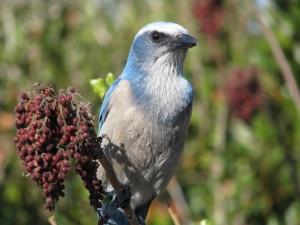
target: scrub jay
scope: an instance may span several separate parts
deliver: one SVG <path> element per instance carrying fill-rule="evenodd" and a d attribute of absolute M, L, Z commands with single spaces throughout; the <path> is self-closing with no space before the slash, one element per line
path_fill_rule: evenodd
<path fill-rule="evenodd" d="M 183 75 L 183 63 L 188 49 L 198 45 L 197 40 L 193 37 L 180 25 L 169 22 L 155 22 L 147 25 L 140 30 L 135 37 L 130 50 L 126 65 L 120 76 L 112 85 L 107 92 L 100 111 L 99 128 L 99 135 L 105 135 L 102 144 L 105 154 L 111 162 L 118 178 L 122 184 L 128 185 L 132 194 L 130 204 L 141 224 L 145 224 L 145 220 L 150 204 L 166 186 L 172 177 L 181 157 L 189 125 L 192 108 L 193 94 L 192 87 Z M 121 209 L 112 210 L 104 204 L 101 214 L 110 216 L 111 224 L 129 224 Z M 105 172 L 100 164 L 97 177 L 105 182 Z M 103 184 L 107 192 L 113 191 L 111 185 L 107 181 Z"/>

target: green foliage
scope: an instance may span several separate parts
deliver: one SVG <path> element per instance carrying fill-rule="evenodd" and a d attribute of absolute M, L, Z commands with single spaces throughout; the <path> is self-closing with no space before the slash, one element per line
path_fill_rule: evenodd
<path fill-rule="evenodd" d="M 207 219 L 203 219 L 205 220 L 200 221 L 200 225 L 214 225 L 212 221 Z"/>
<path fill-rule="evenodd" d="M 92 86 L 93 92 L 99 96 L 103 101 L 105 94 L 110 86 L 111 86 L 115 79 L 114 74 L 112 73 L 108 73 L 105 78 L 105 80 L 101 78 L 94 79 L 90 80 L 90 85 Z"/>

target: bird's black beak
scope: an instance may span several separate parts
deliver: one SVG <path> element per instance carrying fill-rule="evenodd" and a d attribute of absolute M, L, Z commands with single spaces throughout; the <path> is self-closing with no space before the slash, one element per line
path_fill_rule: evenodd
<path fill-rule="evenodd" d="M 198 45 L 198 43 L 197 39 L 192 36 L 188 34 L 182 34 L 174 39 L 171 43 L 171 44 L 174 49 L 178 49 L 182 48 L 186 49 L 191 48 L 197 45 Z"/>

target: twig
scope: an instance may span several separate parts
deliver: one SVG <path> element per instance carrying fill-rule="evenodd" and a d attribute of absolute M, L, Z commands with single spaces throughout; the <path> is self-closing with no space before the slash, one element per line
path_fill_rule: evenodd
<path fill-rule="evenodd" d="M 167 200 L 167 203 L 168 211 L 175 225 L 180 225 L 180 222 L 178 216 L 171 207 L 169 202 Z"/>
<path fill-rule="evenodd" d="M 262 30 L 272 49 L 272 50 L 274 57 L 278 64 L 281 70 L 284 79 L 294 103 L 295 104 L 299 114 L 300 114 L 300 93 L 292 71 L 290 66 L 276 38 L 272 31 L 267 25 L 261 16 L 253 1 L 252 0 L 248 0 L 249 5 L 253 8 L 253 11 L 255 16 L 259 22 L 261 26 Z"/>
<path fill-rule="evenodd" d="M 49 223 L 52 225 L 57 225 L 57 223 L 55 219 L 55 217 L 53 214 L 52 216 L 48 218 Z"/>
<path fill-rule="evenodd" d="M 226 76 L 224 76 L 224 71 L 226 71 L 226 65 L 225 54 L 220 45 L 220 40 L 210 38 L 212 39 L 207 39 L 211 49 L 214 49 L 211 54 L 214 61 L 217 67 L 218 80 L 217 78 L 219 89 L 219 96 L 217 107 L 216 119 L 215 123 L 213 145 L 214 157 L 210 167 L 210 175 L 212 183 L 214 189 L 213 194 L 214 207 L 213 208 L 213 216 L 215 220 L 216 224 L 221 225 L 227 224 L 227 219 L 224 207 L 224 203 L 225 199 L 224 192 L 222 188 L 221 181 L 224 169 L 224 164 L 222 160 L 222 154 L 225 150 L 226 146 L 226 131 L 228 127 L 228 108 L 225 97 L 224 89 L 226 81 Z"/>
<path fill-rule="evenodd" d="M 106 172 L 106 176 L 109 181 L 116 192 L 117 196 L 120 197 L 121 197 L 124 192 L 124 187 L 122 183 L 118 180 L 114 170 L 110 162 L 103 152 L 101 148 L 100 151 L 100 155 L 99 160 L 101 164 Z M 131 225 L 139 225 L 138 219 L 137 219 L 135 214 L 133 210 L 130 205 L 130 201 L 128 204 L 127 203 L 123 209 L 126 215 L 130 224 Z"/>
<path fill-rule="evenodd" d="M 213 144 L 214 148 L 214 153 L 215 155 L 210 168 L 210 174 L 212 182 L 214 189 L 213 193 L 214 203 L 214 217 L 217 225 L 223 225 L 228 224 L 226 214 L 224 208 L 224 204 L 225 198 L 221 183 L 221 179 L 223 174 L 224 169 L 224 165 L 221 154 L 225 151 L 226 145 L 226 132 L 228 125 L 227 119 L 228 115 L 228 108 L 224 97 L 222 97 L 219 102 L 217 110 L 217 113 L 215 125 L 215 132 Z M 221 95 L 224 96 L 224 94 Z"/>
<path fill-rule="evenodd" d="M 192 223 L 190 216 L 188 205 L 185 198 L 182 190 L 175 177 L 173 177 L 167 187 L 167 189 L 174 203 L 174 206 L 177 212 L 178 212 L 179 218 L 181 218 L 182 224 L 189 225 L 193 224 Z M 171 213 L 170 214 L 172 217 Z"/>

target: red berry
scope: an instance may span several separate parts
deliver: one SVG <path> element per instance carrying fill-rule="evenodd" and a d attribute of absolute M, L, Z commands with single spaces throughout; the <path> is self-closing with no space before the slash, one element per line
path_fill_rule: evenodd
<path fill-rule="evenodd" d="M 21 93 L 20 98 L 22 100 L 27 100 L 28 98 L 28 97 L 27 93 Z"/>
<path fill-rule="evenodd" d="M 72 93 L 76 93 L 74 92 L 76 91 L 74 87 L 69 87 L 69 91 Z"/>
<path fill-rule="evenodd" d="M 65 116 L 69 115 L 69 110 L 67 108 L 63 108 L 63 112 Z"/>
<path fill-rule="evenodd" d="M 34 161 L 30 161 L 29 163 L 28 161 L 27 167 L 32 168 L 34 167 Z"/>
<path fill-rule="evenodd" d="M 43 158 L 45 162 L 46 161 L 47 162 L 51 160 L 52 156 L 50 153 L 46 153 Z"/>
<path fill-rule="evenodd" d="M 62 158 L 63 158 L 67 159 L 68 157 L 68 153 L 64 151 L 63 153 L 62 151 Z"/>
<path fill-rule="evenodd" d="M 32 118 L 28 117 L 25 119 L 25 124 L 28 125 L 32 120 Z"/>
<path fill-rule="evenodd" d="M 55 180 L 55 176 L 53 174 L 49 174 L 48 179 L 48 180 L 50 183 L 54 181 Z"/>
<path fill-rule="evenodd" d="M 61 168 L 61 163 L 59 162 L 56 163 L 56 168 L 59 169 Z"/>
<path fill-rule="evenodd" d="M 66 175 L 65 173 L 61 172 L 58 174 L 58 179 L 63 180 L 65 179 Z"/>
<path fill-rule="evenodd" d="M 73 120 L 73 124 L 75 124 L 75 126 L 78 122 L 79 120 L 76 116 Z"/>
<path fill-rule="evenodd" d="M 74 155 L 74 158 L 76 161 L 77 162 L 80 160 L 81 156 L 80 154 L 76 152 Z"/>
<path fill-rule="evenodd" d="M 75 152 L 75 150 L 74 149 L 70 149 L 69 152 L 71 157 L 73 157 Z M 68 144 L 70 145 L 72 143 Z M 70 147 L 71 146 L 69 146 L 69 147 Z"/>
<path fill-rule="evenodd" d="M 73 96 L 70 95 L 66 96 L 66 102 L 69 103 L 71 102 L 72 98 L 72 97 Z"/>
<path fill-rule="evenodd" d="M 54 189 L 52 185 L 49 185 L 47 190 L 49 193 L 53 191 Z"/>
<path fill-rule="evenodd" d="M 46 151 L 51 151 L 53 148 L 54 147 L 53 144 L 48 144 L 46 147 Z"/>
<path fill-rule="evenodd" d="M 67 159 L 65 159 L 61 162 L 62 166 L 67 167 L 69 164 L 69 160 Z"/>
<path fill-rule="evenodd" d="M 83 132 L 88 132 L 89 129 L 87 125 L 82 125 L 81 128 Z"/>

